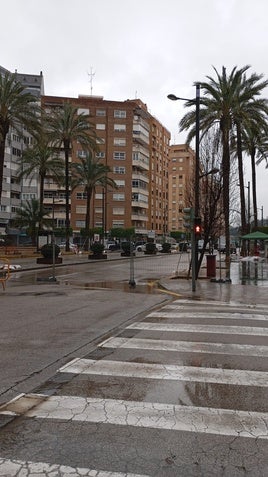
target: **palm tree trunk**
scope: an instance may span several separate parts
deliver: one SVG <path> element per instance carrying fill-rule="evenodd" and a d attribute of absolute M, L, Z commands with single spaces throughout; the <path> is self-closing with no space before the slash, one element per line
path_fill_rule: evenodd
<path fill-rule="evenodd" d="M 68 140 L 64 142 L 63 146 L 64 144 L 65 164 L 65 186 L 66 192 L 65 190 L 66 203 L 65 207 L 66 215 L 66 225 L 65 223 L 66 231 L 66 242 L 65 251 L 68 252 L 70 251 L 70 214 L 69 195 L 70 197 L 69 188 L 69 156 L 70 144 Z"/>
<path fill-rule="evenodd" d="M 84 246 L 86 251 L 90 250 L 89 249 L 89 241 L 90 223 L 90 209 L 92 193 L 92 190 L 87 189 L 86 191 L 87 195 L 86 204 L 86 214 L 85 227 L 86 235 L 85 246 Z"/>
<path fill-rule="evenodd" d="M 247 227 L 246 217 L 245 194 L 244 180 L 243 167 L 242 146 L 241 133 L 241 129 L 239 124 L 238 123 L 236 127 L 237 131 L 237 149 L 238 169 L 239 175 L 240 197 L 241 220 L 241 232 L 242 236 L 244 235 L 248 232 Z M 241 255 L 244 256 L 245 254 L 245 241 L 242 242 L 242 246 Z"/>
<path fill-rule="evenodd" d="M 0 141 L 0 204 L 1 202 L 2 190 L 3 178 L 4 162 L 5 150 L 5 146 L 6 134 L 4 134 L 2 139 Z"/>
<path fill-rule="evenodd" d="M 223 126 L 223 132 L 222 130 L 223 138 L 222 142 L 223 144 L 223 156 L 222 161 L 223 183 L 223 211 L 225 231 L 226 251 L 226 279 L 230 281 L 230 239 L 229 216 L 229 202 L 230 170 L 230 161 L 229 138 L 229 124 Z"/>
<path fill-rule="evenodd" d="M 253 205 L 254 225 L 255 229 L 258 225 L 257 202 L 256 183 L 256 174 L 255 155 L 255 148 L 253 152 L 252 150 L 251 159 L 252 179 L 252 187 Z"/>

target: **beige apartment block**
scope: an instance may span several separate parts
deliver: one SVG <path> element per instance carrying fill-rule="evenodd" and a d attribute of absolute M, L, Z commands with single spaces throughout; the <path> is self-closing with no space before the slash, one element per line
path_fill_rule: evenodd
<path fill-rule="evenodd" d="M 192 206 L 191 196 L 192 187 L 193 189 L 194 174 L 195 154 L 191 147 L 185 144 L 175 144 L 170 146 L 169 159 L 169 182 L 168 187 L 169 191 L 168 210 L 168 227 L 169 231 L 179 231 L 184 232 L 186 231 L 183 223 L 183 209 Z"/>
<path fill-rule="evenodd" d="M 105 100 L 99 96 L 80 96 L 76 98 L 69 98 L 49 96 L 43 96 L 42 100 L 43 106 L 47 109 L 59 106 L 66 101 L 70 102 L 78 108 L 78 112 L 83 112 L 90 115 L 98 137 L 99 151 L 97 155 L 103 163 L 109 166 L 111 170 L 110 177 L 117 183 L 117 189 L 107 189 L 97 188 L 91 204 L 91 227 L 103 227 L 107 235 L 112 228 L 125 228 L 134 227 L 136 235 L 145 236 L 153 230 L 158 235 L 164 234 L 167 228 L 168 196 L 168 173 L 170 133 L 158 120 L 149 113 L 146 105 L 139 99 L 120 101 Z M 47 178 L 44 191 L 45 203 L 48 209 L 54 208 L 54 218 L 58 227 L 65 225 L 64 205 L 65 191 L 57 186 L 51 178 Z M 86 200 L 84 192 L 81 187 L 71 193 L 70 207 L 71 213 L 70 220 L 74 235 L 79 235 L 80 229 L 85 227 Z M 73 144 L 71 161 L 77 161 L 85 153 L 78 144 Z"/>

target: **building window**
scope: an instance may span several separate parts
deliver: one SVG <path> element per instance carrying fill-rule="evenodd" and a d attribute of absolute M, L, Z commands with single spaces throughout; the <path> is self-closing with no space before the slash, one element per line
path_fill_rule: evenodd
<path fill-rule="evenodd" d="M 116 174 L 125 174 L 125 167 L 120 166 L 116 166 L 113 168 L 113 172 Z"/>
<path fill-rule="evenodd" d="M 117 118 L 126 118 L 126 110 L 114 110 L 114 117 Z"/>
<path fill-rule="evenodd" d="M 143 202 L 148 204 L 148 197 L 142 194 L 138 193 L 133 193 L 132 196 L 132 201 L 139 202 Z"/>
<path fill-rule="evenodd" d="M 126 156 L 125 152 L 114 152 L 113 156 L 114 160 L 125 160 L 125 154 Z"/>
<path fill-rule="evenodd" d="M 105 152 L 97 152 L 95 155 L 96 158 L 105 158 Z"/>
<path fill-rule="evenodd" d="M 114 193 L 113 196 L 113 200 L 116 201 L 124 201 L 125 199 L 125 194 L 123 193 Z"/>
<path fill-rule="evenodd" d="M 121 207 L 114 207 L 113 210 L 113 215 L 124 215 L 125 213 L 125 208 Z"/>
<path fill-rule="evenodd" d="M 120 188 L 125 187 L 125 180 L 115 180 L 116 185 Z"/>
<path fill-rule="evenodd" d="M 95 209 L 95 213 L 98 214 L 102 215 L 103 211 L 102 207 L 96 207 Z"/>
<path fill-rule="evenodd" d="M 86 214 L 86 206 L 77 206 L 76 209 L 76 213 L 79 214 Z"/>
<path fill-rule="evenodd" d="M 96 116 L 101 117 L 107 116 L 106 115 L 106 110 L 104 109 L 97 109 L 96 112 Z"/>
<path fill-rule="evenodd" d="M 105 130 L 106 128 L 106 127 L 105 123 L 100 123 L 96 124 L 96 129 L 99 130 Z"/>
<path fill-rule="evenodd" d="M 90 110 L 87 108 L 78 108 L 77 113 L 78 114 L 83 114 L 88 115 L 90 114 Z"/>
<path fill-rule="evenodd" d="M 20 157 L 21 155 L 22 154 L 20 149 L 12 147 L 12 154 L 15 156 Z"/>
<path fill-rule="evenodd" d="M 76 223 L 76 227 L 79 228 L 85 228 L 85 221 L 83 220 L 77 220 Z"/>
<path fill-rule="evenodd" d="M 105 144 L 105 138 L 96 138 L 96 143 L 102 145 L 100 144 Z"/>
<path fill-rule="evenodd" d="M 126 139 L 124 138 L 114 138 L 114 145 L 117 146 L 126 146 Z"/>
<path fill-rule="evenodd" d="M 98 200 L 103 200 L 103 194 L 101 193 L 95 193 L 95 199 Z"/>
<path fill-rule="evenodd" d="M 122 220 L 113 220 L 113 227 L 116 228 L 124 228 L 124 221 Z"/>
<path fill-rule="evenodd" d="M 139 188 L 147 190 L 147 183 L 144 182 L 144 181 L 136 179 L 132 180 L 132 187 L 135 188 Z"/>
<path fill-rule="evenodd" d="M 76 199 L 79 200 L 84 200 L 88 197 L 87 196 L 86 192 L 77 192 L 76 195 Z"/>
<path fill-rule="evenodd" d="M 121 132 L 126 131 L 126 125 L 124 124 L 114 124 L 114 131 Z"/>
<path fill-rule="evenodd" d="M 86 158 L 87 154 L 86 151 L 81 150 L 77 150 L 77 157 L 80 158 Z"/>

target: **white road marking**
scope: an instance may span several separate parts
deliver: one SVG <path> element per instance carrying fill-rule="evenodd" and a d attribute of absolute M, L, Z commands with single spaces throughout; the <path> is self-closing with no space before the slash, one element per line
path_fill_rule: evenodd
<path fill-rule="evenodd" d="M 154 350 L 176 352 L 198 353 L 219 354 L 223 354 L 241 356 L 245 356 L 268 357 L 268 346 L 243 345 L 235 344 L 210 343 L 202 342 L 177 341 L 171 340 L 157 340 L 149 339 L 127 338 L 110 338 L 99 344 L 100 347 L 111 348 L 137 349 L 146 350 Z"/>
<path fill-rule="evenodd" d="M 128 326 L 127 329 L 135 329 L 140 330 L 176 332 L 201 333 L 224 334 L 234 334 L 256 336 L 268 336 L 268 328 L 255 327 L 247 326 L 249 327 L 235 326 L 215 325 L 183 324 L 154 323 L 148 322 L 136 322 Z"/>
<path fill-rule="evenodd" d="M 24 414 L 26 418 L 55 419 L 77 422 L 77 421 L 130 426 L 177 431 L 185 431 L 199 433 L 268 439 L 268 417 L 267 413 L 196 407 L 169 404 L 95 398 L 89 398 L 69 396 L 44 396 L 44 401 Z"/>
<path fill-rule="evenodd" d="M 165 312 L 167 311 L 159 312 L 152 312 L 145 317 L 164 318 L 176 318 L 180 319 L 184 318 L 197 319 L 217 319 L 224 320 L 222 319 L 233 320 L 245 320 L 264 321 L 268 321 L 268 316 L 264 315 L 256 314 L 235 313 L 229 314 L 231 313 L 216 313 L 206 312 L 208 313 L 201 312 L 191 311 L 179 311 L 175 312 L 171 311 Z"/>
<path fill-rule="evenodd" d="M 173 302 L 174 307 L 175 306 L 180 305 L 178 306 L 185 305 L 189 305 L 195 308 L 199 307 L 201 308 L 208 307 L 206 308 L 211 309 L 214 307 L 221 307 L 221 308 L 225 307 L 230 309 L 232 308 L 236 309 L 251 310 L 256 310 L 254 309 L 266 311 L 268 310 L 268 306 L 263 304 L 248 304 L 230 301 L 231 302 L 216 301 L 194 300 L 190 300 L 178 299 Z"/>
<path fill-rule="evenodd" d="M 268 387 L 268 373 L 264 372 L 253 371 L 215 368 L 208 368 L 189 366 L 183 366 L 156 364 L 141 363 L 104 360 L 76 359 L 60 369 L 59 372 L 64 372 L 78 374 L 83 374 L 111 376 L 117 376 L 133 378 L 140 378 L 166 380 L 176 380 L 235 385 Z"/>
<path fill-rule="evenodd" d="M 149 477 L 149 476 L 137 474 L 96 470 L 84 468 L 74 468 L 70 466 L 40 462 L 36 462 L 16 460 L 4 459 L 0 458 L 0 476 L 10 477 L 29 476 L 49 477 L 49 475 L 54 476 L 58 475 L 74 477 L 145 477 Z"/>

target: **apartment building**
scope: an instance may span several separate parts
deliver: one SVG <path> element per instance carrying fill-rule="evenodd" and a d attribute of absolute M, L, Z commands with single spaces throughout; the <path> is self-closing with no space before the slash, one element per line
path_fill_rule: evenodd
<path fill-rule="evenodd" d="M 77 107 L 79 114 L 83 112 L 90 115 L 98 137 L 99 151 L 97 155 L 111 170 L 111 178 L 117 183 L 117 189 L 97 189 L 91 204 L 91 227 L 103 227 L 107 234 L 113 228 L 125 228 L 134 227 L 136 235 L 147 236 L 149 232 L 154 231 L 156 235 L 162 235 L 167 225 L 168 195 L 168 170 L 170 133 L 158 120 L 149 113 L 146 105 L 139 99 L 120 101 L 105 100 L 99 96 L 80 96 L 76 98 L 67 98 L 51 96 L 42 96 L 42 105 L 48 110 L 59 106 L 66 101 L 70 102 Z M 65 221 L 64 210 L 64 202 L 65 193 L 53 182 L 52 178 L 47 178 L 45 185 L 44 202 L 48 209 L 53 206 L 54 216 L 57 226 L 64 226 Z M 79 235 L 80 231 L 85 225 L 86 202 L 83 188 L 72 191 L 70 204 L 71 214 L 71 226 L 75 235 Z M 85 152 L 79 148 L 79 144 L 74 144 L 71 161 L 77 161 Z"/>
<path fill-rule="evenodd" d="M 168 185 L 169 190 L 168 209 L 168 231 L 179 231 L 186 232 L 183 223 L 183 208 L 191 206 L 191 199 L 194 174 L 195 154 L 191 147 L 185 144 L 175 144 L 170 146 L 169 151 L 169 161 L 168 174 L 169 178 Z"/>
<path fill-rule="evenodd" d="M 12 230 L 8 228 L 9 220 L 15 217 L 18 208 L 20 208 L 25 200 L 39 197 L 38 192 L 39 185 L 37 176 L 32 178 L 32 180 L 26 179 L 19 181 L 17 176 L 19 168 L 19 161 L 25 148 L 31 143 L 32 139 L 28 131 L 22 125 L 20 132 L 10 127 L 5 146 L 5 154 L 3 180 L 3 186 L 0 209 L 0 234 L 7 232 L 12 234 Z M 32 94 L 40 100 L 40 96 L 44 94 L 44 81 L 42 72 L 38 75 L 26 74 L 22 74 L 15 71 L 17 79 L 25 88 L 27 92 Z M 6 75 L 9 71 L 0 66 L 0 75 Z"/>

